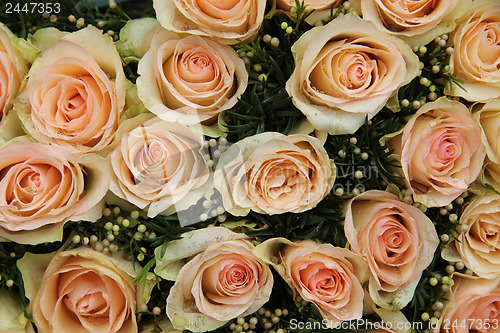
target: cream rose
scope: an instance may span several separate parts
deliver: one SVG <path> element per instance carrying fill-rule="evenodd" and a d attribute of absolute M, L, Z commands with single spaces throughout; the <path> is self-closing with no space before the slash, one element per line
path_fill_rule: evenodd
<path fill-rule="evenodd" d="M 111 143 L 123 112 L 125 101 L 125 80 L 121 60 L 111 38 L 103 36 L 101 31 L 94 27 L 89 27 L 70 34 L 63 33 L 53 28 L 42 29 L 32 38 L 36 41 L 57 40 L 44 51 L 35 69 L 30 75 L 27 86 L 15 103 L 15 108 L 28 133 L 38 141 L 59 144 L 70 148 L 75 152 L 81 153 L 94 152 L 101 150 Z"/>
<path fill-rule="evenodd" d="M 150 288 L 145 288 L 141 285 L 136 286 L 133 280 L 140 268 L 116 254 L 111 257 L 87 247 L 81 247 L 74 249 L 60 252 L 55 254 L 43 255 L 27 254 L 17 262 L 23 277 L 27 297 L 31 300 L 30 311 L 38 330 L 45 333 L 60 332 L 131 333 L 139 331 L 136 318 L 137 304 L 144 304 L 149 296 Z"/>
<path fill-rule="evenodd" d="M 414 206 L 403 203 L 394 195 L 387 192 L 373 190 L 365 192 L 351 200 L 347 205 L 344 229 L 348 241 L 353 252 L 362 256 L 367 260 L 371 273 L 369 288 L 370 294 L 374 302 L 381 307 L 394 310 L 401 310 L 411 299 L 422 272 L 431 262 L 439 242 L 436 230 L 428 217 L 420 210 Z"/>
<path fill-rule="evenodd" d="M 500 40 L 500 3 L 495 0 L 475 0 L 473 4 L 472 8 L 466 16 L 461 19 L 458 26 L 450 37 L 454 44 L 455 50 L 450 59 L 450 65 L 453 76 L 460 80 L 460 84 L 464 89 L 455 84 L 451 93 L 456 96 L 460 96 L 470 101 L 484 101 L 494 98 L 500 97 L 500 52 L 499 48 Z"/>
<path fill-rule="evenodd" d="M 19 243 L 30 244 L 62 240 L 62 229 L 65 222 L 82 220 L 95 221 L 102 216 L 103 203 L 102 199 L 107 191 L 109 182 L 105 162 L 101 157 L 91 154 L 78 159 L 72 156 L 69 151 L 55 145 L 44 145 L 39 143 L 12 141 L 0 149 L 0 236 Z"/>
<path fill-rule="evenodd" d="M 117 134 L 117 148 L 110 153 L 108 157 L 111 168 L 111 179 L 110 190 L 119 197 L 124 199 L 142 209 L 147 209 L 149 218 L 161 213 L 169 215 L 187 208 L 194 204 L 208 191 L 214 189 L 209 179 L 209 170 L 203 155 L 203 135 L 195 133 L 188 127 L 174 123 L 167 123 L 149 114 L 145 114 L 128 120 L 122 123 Z"/>
<path fill-rule="evenodd" d="M 239 98 L 246 88 L 248 80 L 248 75 L 243 61 L 231 47 L 219 44 L 209 39 L 196 36 L 180 37 L 176 34 L 159 28 L 152 38 L 150 49 L 139 62 L 138 72 L 140 76 L 137 81 L 138 93 L 146 108 L 166 121 L 177 122 L 189 125 L 207 121 L 214 122 L 217 114 L 234 106 Z"/>
<path fill-rule="evenodd" d="M 380 29 L 388 32 L 402 39 L 412 46 L 422 46 L 427 44 L 437 37 L 453 30 L 457 21 L 467 10 L 470 6 L 472 0 L 426 0 L 422 1 L 404 0 L 395 1 L 393 0 L 355 0 L 355 7 L 360 5 L 362 13 L 363 19 L 373 22 Z"/>
<path fill-rule="evenodd" d="M 276 268 L 278 272 L 292 289 L 294 294 L 298 293 L 303 299 L 316 305 L 329 327 L 334 327 L 343 321 L 362 318 L 363 313 L 363 303 L 364 293 L 362 284 L 368 280 L 369 272 L 365 261 L 359 256 L 344 248 L 336 247 L 330 244 L 321 244 L 308 240 L 295 243 L 283 238 L 278 238 L 266 241 L 256 247 L 254 253 Z"/>
<path fill-rule="evenodd" d="M 237 38 L 247 42 L 257 34 L 263 21 L 266 4 L 266 0 L 240 0 L 220 1 L 220 2 L 208 0 L 153 0 L 153 4 L 157 18 L 161 25 L 168 30 L 179 33 L 188 33 L 208 37 L 212 37 L 225 44 L 238 44 Z"/>
<path fill-rule="evenodd" d="M 381 110 L 391 96 L 402 86 L 410 82 L 418 73 L 418 58 L 407 44 L 385 32 L 379 31 L 373 23 L 365 21 L 352 13 L 336 19 L 325 26 L 314 28 L 304 34 L 292 47 L 296 64 L 295 70 L 286 84 L 286 88 L 294 104 L 308 119 L 316 129 L 328 131 L 332 134 L 345 134 L 354 133 L 365 121 L 366 117 L 371 118 Z"/>
<path fill-rule="evenodd" d="M 475 197 L 466 207 L 460 217 L 460 224 L 468 226 L 467 230 L 458 234 L 455 243 L 456 248 L 467 267 L 481 277 L 490 279 L 500 277 L 500 195 L 490 191 L 485 194 Z"/>
<path fill-rule="evenodd" d="M 450 301 L 445 308 L 438 322 L 433 329 L 433 333 L 466 333 L 471 332 L 491 333 L 498 332 L 500 327 L 500 287 L 498 283 L 498 279 L 492 280 L 465 278 L 466 277 L 454 277 L 455 284 L 453 290 L 453 297 L 454 301 Z"/>
<path fill-rule="evenodd" d="M 225 324 L 228 320 L 253 313 L 269 300 L 273 284 L 273 276 L 268 266 L 252 253 L 254 247 L 245 234 L 237 234 L 224 227 L 213 227 L 194 231 L 183 234 L 183 239 L 170 242 L 162 258 L 160 247 L 155 252 L 157 263 L 155 271 L 159 276 L 176 281 L 167 298 L 167 314 L 174 327 L 181 330 L 187 329 L 193 332 L 203 332 L 213 330 Z"/>
<path fill-rule="evenodd" d="M 485 149 L 481 141 L 481 129 L 473 120 L 466 106 L 458 102 L 441 98 L 436 101 L 425 104 L 412 116 L 399 135 L 390 141 L 390 145 L 395 146 L 395 153 L 400 155 L 402 169 L 408 188 L 412 189 L 414 200 L 428 207 L 440 207 L 450 203 L 468 188 L 471 183 L 475 181 L 481 170 L 485 155 Z"/>
<path fill-rule="evenodd" d="M 28 70 L 28 65 L 26 61 L 13 45 L 11 38 L 15 38 L 12 33 L 4 24 L 0 23 L 0 121 L 3 121 L 8 112 L 12 107 L 12 101 L 18 94 L 22 81 Z"/>
<path fill-rule="evenodd" d="M 231 214 L 239 216 L 245 216 L 252 210 L 260 213 L 271 214 L 280 214 L 286 212 L 301 212 L 314 208 L 329 192 L 333 188 L 336 172 L 336 168 L 319 140 L 310 136 L 301 134 L 285 135 L 273 132 L 266 132 L 243 139 L 232 146 L 221 155 L 214 177 L 214 184 L 222 195 L 224 208 Z"/>

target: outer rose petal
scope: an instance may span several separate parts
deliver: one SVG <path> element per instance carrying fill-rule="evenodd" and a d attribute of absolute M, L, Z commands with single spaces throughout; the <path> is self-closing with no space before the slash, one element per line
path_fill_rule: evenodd
<path fill-rule="evenodd" d="M 0 149 L 0 173 L 2 177 L 0 184 L 0 236 L 23 244 L 35 244 L 54 241 L 62 239 L 62 229 L 65 223 L 70 220 L 80 220 L 95 221 L 102 216 L 103 203 L 102 199 L 107 191 L 109 182 L 109 177 L 103 159 L 96 155 L 90 154 L 77 159 L 71 155 L 69 151 L 61 147 L 21 141 L 13 141 Z"/>
<path fill-rule="evenodd" d="M 248 238 L 245 234 L 233 232 L 227 228 L 223 227 L 211 227 L 182 234 L 182 239 L 169 242 L 168 249 L 162 258 L 161 253 L 161 246 L 155 250 L 155 257 L 156 261 L 155 272 L 158 276 L 168 280 L 175 281 L 180 270 L 191 257 L 206 250 L 211 243 L 218 242 L 224 242 L 232 240 L 244 239 Z"/>
<path fill-rule="evenodd" d="M 232 146 L 221 155 L 214 177 L 214 184 L 222 195 L 224 208 L 232 214 L 240 216 L 247 215 L 251 210 L 262 213 L 271 214 L 280 214 L 286 212 L 300 212 L 308 210 L 314 207 L 328 194 L 332 187 L 335 179 L 336 169 L 319 140 L 313 137 L 301 134 L 285 135 L 273 132 L 267 132 L 243 139 Z"/>
<path fill-rule="evenodd" d="M 369 272 L 365 260 L 346 249 L 335 247 L 330 244 L 319 244 L 309 240 L 294 243 L 284 238 L 276 238 L 265 241 L 254 249 L 254 253 L 273 266 L 292 289 L 294 294 L 299 293 L 304 300 L 314 303 L 329 326 L 334 327 L 343 321 L 361 318 L 363 311 L 363 302 L 364 292 L 361 285 L 368 280 Z"/>
<path fill-rule="evenodd" d="M 469 187 L 479 175 L 485 156 L 485 149 L 481 141 L 481 131 L 478 125 L 474 123 L 467 108 L 461 103 L 441 98 L 436 101 L 428 103 L 419 109 L 415 115 L 410 119 L 401 132 L 391 140 L 390 144 L 395 148 L 395 153 L 400 155 L 402 168 L 408 187 L 414 191 L 414 200 L 423 204 L 428 207 L 441 207 L 450 203 Z"/>
<path fill-rule="evenodd" d="M 454 0 L 424 1 L 416 2 L 409 0 L 398 1 L 376 0 L 355 0 L 355 7 L 358 3 L 361 7 L 363 19 L 370 21 L 376 24 L 379 29 L 386 31 L 402 39 L 412 46 L 419 46 L 426 45 L 435 38 L 443 34 L 450 32 L 455 26 L 456 22 L 467 10 L 471 4 L 472 0 Z"/>
<path fill-rule="evenodd" d="M 233 45 L 238 43 L 237 38 L 247 42 L 257 34 L 263 21 L 266 4 L 266 0 L 242 0 L 221 2 L 219 3 L 201 0 L 154 0 L 153 3 L 157 16 L 158 20 L 162 26 L 168 30 L 178 33 L 186 33 L 215 38 L 221 43 Z"/>
<path fill-rule="evenodd" d="M 119 257 L 110 257 L 101 253 L 85 247 L 57 253 L 49 262 L 36 295 L 32 302 L 33 317 L 38 329 L 48 333 L 72 330 L 76 332 L 111 332 L 130 333 L 138 331 L 135 315 L 136 307 L 136 288 L 132 280 L 139 270 L 130 267 L 131 263 Z M 25 279 L 25 284 L 29 279 L 30 269 L 26 270 L 38 258 L 28 253 L 20 261 L 20 268 Z M 95 313 L 90 310 L 87 314 L 86 310 L 87 306 L 94 309 Z M 114 302 L 109 302 L 112 294 Z M 93 302 L 100 299 L 101 303 Z"/>
<path fill-rule="evenodd" d="M 180 260 L 185 256 L 178 251 L 188 244 L 194 244 L 196 249 L 204 249 L 192 258 L 181 268 L 167 300 L 167 314 L 176 329 L 188 329 L 194 332 L 203 332 L 217 328 L 225 324 L 230 319 L 253 313 L 268 301 L 272 289 L 273 279 L 270 269 L 252 253 L 253 246 L 249 241 L 240 239 L 240 235 L 228 231 L 221 227 L 206 229 L 185 233 L 183 239 L 169 243 L 166 252 L 167 262 L 175 260 L 176 253 Z M 174 259 L 169 255 L 171 244 L 174 252 Z M 237 287 L 231 287 L 232 283 L 237 283 Z M 218 232 L 223 233 L 220 238 Z"/>
<path fill-rule="evenodd" d="M 140 76 L 137 81 L 138 93 L 146 108 L 164 120 L 190 125 L 208 121 L 213 122 L 219 113 L 232 107 L 236 104 L 237 100 L 245 90 L 248 82 L 248 75 L 244 63 L 233 49 L 226 45 L 219 44 L 209 39 L 196 36 L 180 37 L 175 33 L 162 29 L 158 29 L 152 39 L 149 50 L 140 61 L 138 69 Z"/>
<path fill-rule="evenodd" d="M 500 97 L 500 4 L 495 0 L 476 0 L 466 15 L 460 20 L 456 29 L 450 37 L 454 44 L 455 50 L 450 59 L 450 65 L 453 76 L 460 80 L 460 86 L 454 83 L 451 95 L 462 97 L 469 101 L 486 101 L 490 99 Z"/>
<path fill-rule="evenodd" d="M 0 298 L 3 302 L 0 302 L 0 332 L 21 330 L 19 331 L 24 333 L 27 322 L 25 315 L 24 317 L 24 312 L 18 299 L 11 291 L 7 290 L 0 290 Z"/>
<path fill-rule="evenodd" d="M 160 213 L 168 215 L 176 211 L 182 211 L 194 204 L 202 197 L 213 190 L 213 186 L 209 178 L 209 171 L 203 156 L 203 140 L 202 136 L 193 132 L 186 126 L 162 121 L 151 114 L 144 114 L 127 120 L 121 124 L 116 136 L 115 142 L 112 146 L 117 146 L 108 156 L 112 176 L 110 190 L 119 197 L 133 204 L 142 209 L 147 209 L 149 217 L 153 217 Z"/>
<path fill-rule="evenodd" d="M 402 202 L 395 196 L 387 192 L 373 190 L 361 194 L 348 203 L 344 228 L 350 246 L 354 252 L 364 257 L 368 262 L 371 273 L 369 289 L 373 300 L 376 304 L 386 309 L 399 310 L 405 306 L 412 298 L 414 290 L 422 272 L 431 262 L 439 242 L 436 231 L 431 221 L 417 208 Z M 386 251 L 393 254 L 388 257 Z"/>
<path fill-rule="evenodd" d="M 349 14 L 334 20 L 325 26 L 314 28 L 304 34 L 292 47 L 296 63 L 296 67 L 285 87 L 297 108 L 303 112 L 317 130 L 326 130 L 332 134 L 343 134 L 354 133 L 365 121 L 366 117 L 371 118 L 382 108 L 398 88 L 410 82 L 418 74 L 418 58 L 407 44 L 392 36 L 379 30 L 370 22 L 364 21 L 354 14 Z M 339 73 L 338 68 L 342 69 Z"/>
<path fill-rule="evenodd" d="M 101 31 L 94 27 L 89 27 L 70 34 L 52 34 L 55 29 L 39 30 L 34 38 L 45 47 L 47 43 L 54 42 L 41 56 L 40 66 L 31 73 L 27 86 L 14 103 L 17 112 L 27 132 L 38 141 L 63 145 L 80 154 L 102 150 L 112 141 L 125 105 L 125 78 L 120 58 L 111 38 L 103 36 Z M 45 36 L 49 34 L 55 38 Z"/>

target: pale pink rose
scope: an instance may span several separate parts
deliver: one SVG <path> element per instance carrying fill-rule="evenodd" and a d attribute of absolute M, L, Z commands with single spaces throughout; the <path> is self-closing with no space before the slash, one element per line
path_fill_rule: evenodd
<path fill-rule="evenodd" d="M 243 139 L 230 147 L 220 158 L 214 177 L 214 184 L 222 195 L 224 208 L 233 215 L 243 216 L 248 214 L 251 210 L 261 213 L 270 214 L 280 214 L 286 212 L 302 212 L 313 208 L 329 193 L 333 186 L 336 173 L 335 166 L 329 157 L 321 142 L 316 138 L 301 134 L 285 135 L 274 132 L 266 132 Z"/>
<path fill-rule="evenodd" d="M 175 283 L 171 289 L 167 301 L 167 314 L 174 327 L 181 330 L 187 329 L 193 332 L 203 332 L 215 329 L 223 325 L 229 320 L 248 315 L 256 311 L 269 300 L 273 284 L 273 276 L 268 266 L 251 252 L 254 247 L 244 234 L 236 234 L 223 227 L 212 227 L 183 234 L 183 239 L 170 242 L 163 258 L 159 258 L 158 248 L 155 252 L 157 260 L 156 273 L 169 279 L 174 275 Z"/>
<path fill-rule="evenodd" d="M 386 31 L 402 39 L 412 46 L 422 46 L 427 44 L 437 37 L 448 32 L 452 31 L 456 24 L 456 20 L 462 16 L 470 6 L 472 0 L 425 0 L 421 1 L 405 0 L 355 0 L 355 8 L 358 2 L 361 8 L 363 19 L 370 21 L 376 24 L 378 28 Z"/>
<path fill-rule="evenodd" d="M 28 70 L 28 65 L 26 61 L 13 45 L 11 39 L 14 38 L 12 33 L 4 24 L 0 23 L 0 122 L 4 119 L 8 112 L 12 107 L 12 101 L 18 94 L 22 81 Z"/>
<path fill-rule="evenodd" d="M 492 98 L 500 97 L 500 3 L 495 0 L 476 0 L 467 15 L 461 19 L 458 26 L 450 37 L 454 44 L 455 51 L 450 59 L 451 74 L 459 80 L 461 85 L 464 89 L 455 84 L 451 93 L 456 96 L 460 96 L 470 101 L 485 101 Z"/>
<path fill-rule="evenodd" d="M 479 279 L 475 278 L 455 277 L 454 279 L 455 283 L 453 289 L 453 300 L 447 304 L 438 322 L 433 329 L 433 333 L 495 333 L 500 331 L 500 288 L 498 279 L 491 280 Z"/>
<path fill-rule="evenodd" d="M 211 37 L 225 44 L 238 44 L 237 38 L 247 42 L 257 34 L 263 21 L 266 4 L 266 0 L 233 0 L 220 2 L 203 0 L 153 0 L 153 4 L 157 18 L 161 25 L 168 30 L 180 33 L 185 33 Z"/>
<path fill-rule="evenodd" d="M 333 134 L 344 134 L 353 133 L 365 122 L 366 118 L 371 118 L 380 111 L 392 95 L 402 86 L 410 82 L 418 73 L 418 58 L 407 44 L 385 32 L 378 30 L 373 23 L 363 20 L 354 14 L 350 13 L 334 20 L 325 26 L 314 28 L 304 34 L 292 47 L 295 59 L 296 67 L 286 84 L 286 88 L 294 104 L 308 119 L 317 130 L 325 130 Z"/>
<path fill-rule="evenodd" d="M 52 28 L 42 29 L 35 34 L 34 39 L 60 38 L 42 53 L 40 66 L 31 73 L 27 85 L 16 104 L 16 110 L 28 133 L 38 141 L 59 144 L 70 148 L 74 151 L 80 153 L 95 152 L 103 149 L 112 141 L 124 108 L 125 100 L 125 78 L 120 57 L 113 43 L 112 38 L 103 36 L 101 31 L 94 27 L 88 27 L 70 34 L 62 33 Z"/>
<path fill-rule="evenodd" d="M 460 217 L 460 224 L 468 226 L 467 230 L 459 233 L 455 245 L 463 261 L 467 267 L 481 277 L 490 279 L 500 277 L 500 195 L 490 191 L 485 194 L 475 197 L 466 207 Z"/>
<path fill-rule="evenodd" d="M 257 246 L 254 252 L 269 263 L 273 265 L 292 289 L 294 294 L 298 293 L 303 299 L 316 305 L 322 316 L 327 322 L 329 327 L 334 327 L 343 321 L 362 318 L 363 313 L 363 305 L 364 291 L 362 285 L 368 280 L 369 272 L 365 260 L 360 256 L 355 254 L 344 248 L 336 247 L 330 244 L 321 244 L 308 240 L 295 243 L 283 238 L 269 240 Z"/>
<path fill-rule="evenodd" d="M 0 149 L 0 236 L 19 243 L 32 244 L 58 240 L 62 240 L 62 230 L 64 223 L 70 220 L 76 221 L 80 220 L 95 221 L 102 216 L 103 203 L 101 201 L 108 189 L 109 177 L 104 159 L 93 154 L 78 158 L 73 157 L 70 151 L 55 145 L 44 145 L 39 143 L 12 141 Z"/>
<path fill-rule="evenodd" d="M 356 197 L 349 202 L 347 208 L 344 228 L 347 239 L 353 252 L 362 256 L 367 260 L 371 273 L 369 288 L 370 294 L 374 302 L 381 307 L 399 310 L 405 306 L 412 298 L 416 286 L 424 269 L 431 263 L 436 249 L 439 243 L 437 233 L 431 221 L 421 210 L 398 199 L 395 195 L 382 191 L 370 190 Z"/>
<path fill-rule="evenodd" d="M 129 119 L 121 124 L 117 136 L 117 148 L 110 153 L 108 157 L 111 168 L 111 179 L 110 190 L 119 197 L 124 199 L 142 209 L 147 209 L 149 218 L 161 213 L 168 215 L 185 209 L 194 204 L 202 197 L 207 186 L 210 190 L 214 187 L 209 182 L 209 170 L 203 155 L 203 135 L 194 133 L 188 126 L 165 122 L 149 114 Z"/>
<path fill-rule="evenodd" d="M 39 331 L 44 333 L 63 332 L 128 333 L 138 332 L 136 316 L 136 292 L 141 286 L 136 286 L 133 281 L 134 277 L 131 273 L 130 264 L 123 259 L 113 258 L 89 248 L 82 247 L 76 249 L 59 252 L 53 257 L 45 271 L 39 288 L 32 302 L 31 307 L 34 321 Z"/>
<path fill-rule="evenodd" d="M 180 37 L 176 34 L 159 28 L 152 38 L 150 49 L 139 62 L 138 72 L 140 76 L 137 81 L 138 93 L 145 106 L 152 112 L 167 121 L 185 124 L 194 124 L 207 121 L 213 123 L 220 112 L 229 109 L 235 105 L 238 99 L 245 90 L 248 82 L 248 74 L 243 61 L 232 47 L 220 44 L 207 38 L 196 36 Z"/>
<path fill-rule="evenodd" d="M 481 171 L 485 155 L 485 148 L 481 141 L 481 129 L 472 119 L 469 111 L 465 105 L 445 98 L 441 98 L 436 101 L 425 104 L 410 119 L 401 132 L 389 144 L 395 147 L 395 153 L 400 155 L 402 169 L 408 188 L 412 189 L 414 200 L 428 207 L 441 207 L 450 203 L 468 188 L 471 183 L 475 181 Z"/>

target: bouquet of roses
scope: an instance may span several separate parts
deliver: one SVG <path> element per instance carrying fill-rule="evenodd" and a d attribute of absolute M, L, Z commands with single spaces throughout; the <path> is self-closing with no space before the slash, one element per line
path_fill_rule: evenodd
<path fill-rule="evenodd" d="M 0 3 L 0 145 L 0 332 L 245 332 L 249 333 L 322 332 L 499 332 L 500 313 L 500 3 L 495 0 L 329 0 L 223 0 L 166 0 L 97 4 L 86 1 L 57 0 L 38 3 L 17 1 Z"/>

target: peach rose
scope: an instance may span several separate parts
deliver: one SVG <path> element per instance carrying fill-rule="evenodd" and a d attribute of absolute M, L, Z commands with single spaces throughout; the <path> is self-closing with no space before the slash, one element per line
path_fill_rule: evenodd
<path fill-rule="evenodd" d="M 472 117 L 481 128 L 482 132 L 481 138 L 486 150 L 487 158 L 483 166 L 482 181 L 492 186 L 497 190 L 500 190 L 500 132 L 498 131 L 500 124 L 500 117 L 498 116 L 500 112 L 500 99 L 489 100 L 486 104 L 475 104 L 472 108 Z"/>
<path fill-rule="evenodd" d="M 454 44 L 455 50 L 450 59 L 450 65 L 453 76 L 460 80 L 460 84 L 464 89 L 460 88 L 457 84 L 453 84 L 453 95 L 462 97 L 469 101 L 485 101 L 492 98 L 500 97 L 500 4 L 495 0 L 475 0 L 473 4 L 472 8 L 466 16 L 461 19 L 458 26 L 450 37 Z"/>
<path fill-rule="evenodd" d="M 53 28 L 41 29 L 33 37 L 35 41 L 57 40 L 42 53 L 39 65 L 30 75 L 26 89 L 21 94 L 19 100 L 15 102 L 15 108 L 28 133 L 38 141 L 59 144 L 70 148 L 77 153 L 93 152 L 101 150 L 111 143 L 123 112 L 125 101 L 125 78 L 120 57 L 113 43 L 112 38 L 103 36 L 101 31 L 94 27 L 89 27 L 70 34 L 63 33 Z"/>
<path fill-rule="evenodd" d="M 401 310 L 411 299 L 422 272 L 431 262 L 439 242 L 436 230 L 428 217 L 420 210 L 414 206 L 403 203 L 394 195 L 387 192 L 374 190 L 365 192 L 351 200 L 347 205 L 344 231 L 353 252 L 363 256 L 368 262 L 371 273 L 369 287 L 370 295 L 376 304 L 386 309 Z"/>
<path fill-rule="evenodd" d="M 461 17 L 467 10 L 470 6 L 472 0 L 426 0 L 422 1 L 404 0 L 397 1 L 391 0 L 355 0 L 355 7 L 360 5 L 362 13 L 363 19 L 373 22 L 380 29 L 388 32 L 402 39 L 412 46 L 422 46 L 427 44 L 437 37 L 453 30 L 457 19 Z"/>
<path fill-rule="evenodd" d="M 354 133 L 365 121 L 367 117 L 371 118 L 381 110 L 391 96 L 402 86 L 410 82 L 418 73 L 418 58 L 407 44 L 385 32 L 379 31 L 373 23 L 363 20 L 351 13 L 336 19 L 325 26 L 314 28 L 304 34 L 292 47 L 295 59 L 296 67 L 286 84 L 286 88 L 294 104 L 308 119 L 316 129 L 328 131 L 332 134 L 345 134 Z"/>
<path fill-rule="evenodd" d="M 273 284 L 273 277 L 269 267 L 251 252 L 254 247 L 245 234 L 237 234 L 224 227 L 212 227 L 197 230 L 183 234 L 183 239 L 170 242 L 163 257 L 160 256 L 160 247 L 155 252 L 157 262 L 156 273 L 160 276 L 167 279 L 175 279 L 175 285 L 171 288 L 167 301 L 167 315 L 176 329 L 187 329 L 193 332 L 203 332 L 213 330 L 223 325 L 229 320 L 250 314 L 256 311 L 269 300 Z"/>
<path fill-rule="evenodd" d="M 273 132 L 266 132 L 243 139 L 232 146 L 220 157 L 214 177 L 214 184 L 222 195 L 224 208 L 233 215 L 244 216 L 252 210 L 260 213 L 271 214 L 280 214 L 286 212 L 302 212 L 313 208 L 329 193 L 333 186 L 337 170 L 320 141 L 313 137 L 301 134 L 285 135 Z"/>
<path fill-rule="evenodd" d="M 215 38 L 221 43 L 234 45 L 239 43 L 237 39 L 239 39 L 247 42 L 257 34 L 263 21 L 266 4 L 266 0 L 234 0 L 217 2 L 208 0 L 153 0 L 153 5 L 159 22 L 166 29 L 178 33 L 185 33 Z"/>
<path fill-rule="evenodd" d="M 100 157 L 92 154 L 77 159 L 67 150 L 55 145 L 44 145 L 39 143 L 12 141 L 0 149 L 0 236 L 24 244 L 35 244 L 52 241 L 62 240 L 62 229 L 65 222 L 82 220 L 95 221 L 102 216 L 103 203 L 101 201 L 108 189 L 109 179 L 104 160 Z"/>
<path fill-rule="evenodd" d="M 121 124 L 117 136 L 117 148 L 111 152 L 108 157 L 111 169 L 111 179 L 110 190 L 119 197 L 124 199 L 142 209 L 147 209 L 149 218 L 161 213 L 169 215 L 187 208 L 194 204 L 202 197 L 207 186 L 211 191 L 213 187 L 209 181 L 209 170 L 203 155 L 203 135 L 194 133 L 189 127 L 173 123 L 168 123 L 148 114 L 129 119 Z"/>
<path fill-rule="evenodd" d="M 4 119 L 8 112 L 12 107 L 12 101 L 18 94 L 22 81 L 28 70 L 28 64 L 26 61 L 13 45 L 11 38 L 15 38 L 12 33 L 4 24 L 0 23 L 0 122 Z"/>
<path fill-rule="evenodd" d="M 255 248 L 254 253 L 276 268 L 278 272 L 292 289 L 294 294 L 298 293 L 303 299 L 316 305 L 329 327 L 334 327 L 343 321 L 361 318 L 363 314 L 363 303 L 364 293 L 362 284 L 368 280 L 369 274 L 365 261 L 359 256 L 344 248 L 336 247 L 330 244 L 321 244 L 308 240 L 295 243 L 283 238 L 276 238 L 264 242 Z"/>
<path fill-rule="evenodd" d="M 31 301 L 30 309 L 35 323 L 39 331 L 44 333 L 61 332 L 131 333 L 138 332 L 138 327 L 135 313 L 139 302 L 145 302 L 143 285 L 135 286 L 133 279 L 141 269 L 116 254 L 112 257 L 86 247 L 78 248 L 47 255 L 36 255 L 28 253 L 17 263 L 22 274 L 28 297 Z"/>
<path fill-rule="evenodd" d="M 467 230 L 458 234 L 455 245 L 463 261 L 469 269 L 475 272 L 478 276 L 489 279 L 499 277 L 500 273 L 500 195 L 488 190 L 487 193 L 476 197 L 467 205 L 460 217 L 460 223 L 468 226 Z"/>
<path fill-rule="evenodd" d="M 166 121 L 177 122 L 190 125 L 205 121 L 214 121 L 218 113 L 233 107 L 246 88 L 248 80 L 248 75 L 243 61 L 231 47 L 219 44 L 209 39 L 196 36 L 180 37 L 176 34 L 159 28 L 152 38 L 150 49 L 139 62 L 138 72 L 140 76 L 137 81 L 138 93 L 146 108 Z"/>
<path fill-rule="evenodd" d="M 493 280 L 477 279 L 461 277 L 455 277 L 454 282 L 453 295 L 454 301 L 450 301 L 445 308 L 438 322 L 433 329 L 433 333 L 465 333 L 472 332 L 491 333 L 498 332 L 500 327 L 500 288 L 498 279 Z"/>
<path fill-rule="evenodd" d="M 441 98 L 436 101 L 425 104 L 413 115 L 400 133 L 389 143 L 395 147 L 395 153 L 400 155 L 402 169 L 408 188 L 412 189 L 414 200 L 428 207 L 441 207 L 450 203 L 468 188 L 471 183 L 475 181 L 481 170 L 485 155 L 485 149 L 481 141 L 481 129 L 473 120 L 466 106 L 458 102 Z"/>

